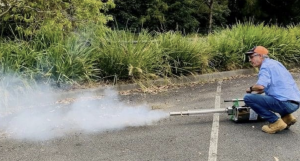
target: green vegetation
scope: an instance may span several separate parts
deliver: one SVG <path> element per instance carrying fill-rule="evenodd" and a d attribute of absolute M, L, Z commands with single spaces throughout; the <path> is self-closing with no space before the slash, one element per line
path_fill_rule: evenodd
<path fill-rule="evenodd" d="M 266 26 L 263 24 L 256 25 L 252 23 L 239 23 L 229 28 L 220 30 L 206 36 L 185 36 L 178 32 L 155 33 L 144 31 L 137 34 L 119 30 L 115 31 L 110 30 L 103 26 L 95 24 L 79 28 L 77 30 L 66 35 L 60 29 L 42 27 L 31 40 L 23 40 L 18 38 L 12 39 L 5 39 L 0 41 L 0 74 L 17 73 L 33 80 L 48 81 L 55 81 L 58 85 L 61 83 L 81 83 L 89 81 L 93 82 L 103 80 L 115 80 L 149 79 L 168 76 L 178 76 L 198 73 L 199 74 L 217 71 L 221 71 L 245 68 L 251 67 L 245 61 L 244 52 L 256 45 L 263 45 L 269 49 L 271 57 L 280 61 L 285 65 L 292 66 L 299 64 L 300 50 L 300 26 L 290 26 L 286 28 L 275 26 Z"/>
<path fill-rule="evenodd" d="M 175 31 L 180 31 L 187 34 L 190 33 L 208 33 L 211 29 L 214 30 L 221 28 L 228 25 L 236 24 L 237 21 L 242 21 L 252 19 L 255 23 L 259 23 L 263 22 L 274 25 L 287 26 L 291 24 L 296 24 L 300 23 L 300 0 L 294 0 L 283 1 L 273 0 L 147 0 L 146 2 L 143 0 L 114 0 L 116 7 L 106 12 L 114 17 L 114 22 L 110 22 L 108 25 L 115 28 L 122 29 L 128 29 L 136 31 L 145 28 L 151 31 L 163 32 L 172 30 Z"/>
<path fill-rule="evenodd" d="M 53 0 L 49 1 L 35 0 L 2 0 L 0 3 L 0 34 L 10 38 L 13 33 L 19 33 L 19 35 L 13 35 L 16 36 L 22 36 L 21 38 L 31 39 L 33 36 L 39 32 L 41 28 L 49 28 L 49 27 L 57 29 L 64 31 L 65 34 L 71 31 L 74 31 L 75 28 L 80 27 L 85 25 L 89 22 L 97 23 L 100 25 L 105 25 L 107 21 L 112 20 L 112 17 L 103 13 L 111 8 L 113 8 L 115 5 L 112 0 L 110 0 L 105 3 L 101 1 L 97 0 Z"/>
<path fill-rule="evenodd" d="M 257 25 L 253 25 L 252 23 L 247 23 L 243 24 L 239 23 L 230 28 L 224 29 L 209 36 L 209 40 L 211 45 L 214 50 L 214 56 L 213 61 L 217 64 L 217 68 L 229 70 L 246 67 L 247 65 L 243 63 L 246 59 L 241 56 L 242 53 L 252 48 L 253 46 L 260 45 L 267 47 L 269 50 L 269 56 L 274 59 L 281 61 L 285 65 L 289 67 L 293 66 L 298 64 L 299 56 L 300 38 L 299 36 L 300 26 L 290 26 L 287 28 L 279 27 L 275 25 L 270 26 L 266 26 L 262 23 Z"/>

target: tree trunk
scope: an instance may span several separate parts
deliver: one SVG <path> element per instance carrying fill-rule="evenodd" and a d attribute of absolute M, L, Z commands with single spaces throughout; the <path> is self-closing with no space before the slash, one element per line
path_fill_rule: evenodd
<path fill-rule="evenodd" d="M 208 0 L 208 4 L 207 2 L 209 9 L 209 22 L 208 33 L 209 35 L 212 31 L 213 16 L 213 0 Z"/>

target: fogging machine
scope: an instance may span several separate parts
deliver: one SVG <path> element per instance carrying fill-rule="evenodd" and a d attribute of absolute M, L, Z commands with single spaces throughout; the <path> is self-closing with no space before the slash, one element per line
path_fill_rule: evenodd
<path fill-rule="evenodd" d="M 195 115 L 213 113 L 227 113 L 230 117 L 231 120 L 235 122 L 243 122 L 252 121 L 263 120 L 256 112 L 249 107 L 245 105 L 241 106 L 239 104 L 240 101 L 245 101 L 242 99 L 233 99 L 229 100 L 224 100 L 224 102 L 233 102 L 233 105 L 226 108 L 214 109 L 208 109 L 194 110 L 184 111 L 170 112 L 170 116 L 178 116 Z"/>

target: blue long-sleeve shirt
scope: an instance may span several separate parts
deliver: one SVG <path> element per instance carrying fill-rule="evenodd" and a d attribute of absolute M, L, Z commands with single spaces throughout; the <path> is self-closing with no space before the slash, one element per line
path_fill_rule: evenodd
<path fill-rule="evenodd" d="M 291 100 L 300 102 L 300 92 L 292 76 L 288 70 L 279 62 L 275 60 L 267 58 L 265 58 L 260 68 L 260 70 L 258 76 L 258 80 L 256 84 L 264 86 L 264 91 L 266 95 L 271 96 L 281 101 L 284 101 Z"/>

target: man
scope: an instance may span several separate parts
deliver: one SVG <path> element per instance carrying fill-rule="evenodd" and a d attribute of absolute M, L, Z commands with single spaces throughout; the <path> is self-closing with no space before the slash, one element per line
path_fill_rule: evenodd
<path fill-rule="evenodd" d="M 261 130 L 271 135 L 284 129 L 288 129 L 291 125 L 295 124 L 297 120 L 292 114 L 294 112 L 299 108 L 300 97 L 300 93 L 298 88 L 292 76 L 286 68 L 279 62 L 268 57 L 268 51 L 265 47 L 261 46 L 257 46 L 245 53 L 249 58 L 249 60 L 253 67 L 257 67 L 260 69 L 259 71 L 257 83 L 246 90 L 247 94 L 244 96 L 244 100 L 245 104 L 253 109 L 256 113 L 269 122 L 269 125 L 264 125 Z M 281 117 L 280 119 L 275 113 L 278 113 Z M 263 92 L 266 95 L 262 95 Z M 254 92 L 254 94 L 250 93 Z"/>

